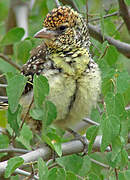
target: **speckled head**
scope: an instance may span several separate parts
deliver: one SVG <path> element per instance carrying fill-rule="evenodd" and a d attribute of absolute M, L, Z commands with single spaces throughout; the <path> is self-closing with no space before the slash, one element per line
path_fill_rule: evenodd
<path fill-rule="evenodd" d="M 75 49 L 81 47 L 89 48 L 89 44 L 90 44 L 87 26 L 85 19 L 77 12 L 72 9 L 72 8 L 64 6 L 59 6 L 59 7 L 54 9 L 49 13 L 47 15 L 44 21 L 43 25 L 43 29 L 36 33 L 34 37 L 39 38 L 43 38 L 45 42 L 49 48 L 58 51 L 68 51 L 71 49 Z"/>
<path fill-rule="evenodd" d="M 47 28 L 55 30 L 56 28 L 58 29 L 61 25 L 65 24 L 71 27 L 75 26 L 77 20 L 79 16 L 79 14 L 75 11 L 69 7 L 61 6 L 59 7 L 54 9 L 49 13 L 47 15 L 45 20 L 44 21 L 43 26 Z"/>

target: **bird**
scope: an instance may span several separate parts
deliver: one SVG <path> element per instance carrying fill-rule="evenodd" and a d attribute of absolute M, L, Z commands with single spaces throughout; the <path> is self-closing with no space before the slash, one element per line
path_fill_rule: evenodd
<path fill-rule="evenodd" d="M 59 6 L 47 14 L 44 20 L 42 29 L 37 32 L 33 37 L 43 39 L 43 42 L 37 47 L 31 51 L 31 55 L 29 60 L 22 66 L 21 73 L 28 78 L 29 83 L 26 84 L 23 94 L 20 100 L 20 103 L 23 107 L 23 119 L 29 108 L 34 106 L 31 104 L 33 97 L 33 81 L 34 75 L 42 75 L 46 77 L 48 81 L 50 87 L 50 91 L 47 99 L 51 101 L 55 104 L 57 111 L 57 117 L 53 122 L 54 126 L 64 129 L 68 128 L 72 128 L 76 126 L 83 118 L 89 116 L 93 107 L 96 107 L 97 101 L 101 92 L 101 73 L 97 63 L 95 63 L 91 56 L 89 48 L 91 44 L 86 19 L 79 13 L 68 6 Z M 41 127 L 41 121 L 35 120 L 30 117 L 26 117 L 25 122 L 30 125 L 30 126 L 33 131 L 40 131 Z"/>

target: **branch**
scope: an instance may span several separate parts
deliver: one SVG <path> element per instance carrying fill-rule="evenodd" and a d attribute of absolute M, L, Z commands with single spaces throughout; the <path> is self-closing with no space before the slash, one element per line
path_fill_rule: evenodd
<path fill-rule="evenodd" d="M 24 153 L 22 154 L 30 152 L 29 150 L 17 148 L 9 147 L 11 148 L 4 149 L 0 149 L 0 153 L 4 153 L 7 152 L 5 153 L 11 152 L 20 153 Z"/>
<path fill-rule="evenodd" d="M 114 12 L 110 14 L 104 15 L 102 18 L 104 18 L 104 19 L 112 16 L 116 16 L 120 14 L 119 13 L 118 11 L 116 12 Z M 101 20 L 101 18 L 102 17 L 98 17 L 96 18 L 91 19 L 87 22 L 91 22 Z"/>
<path fill-rule="evenodd" d="M 129 33 L 130 33 L 130 12 L 126 4 L 125 4 L 124 0 L 118 0 L 120 10 L 120 14 L 123 19 L 125 23 Z"/>
<path fill-rule="evenodd" d="M 18 70 L 20 71 L 21 70 L 21 66 L 20 66 L 14 62 L 7 56 L 1 53 L 0 54 L 0 58 L 1 58 L 5 61 L 7 62 Z"/>
<path fill-rule="evenodd" d="M 109 36 L 104 36 L 104 40 L 103 37 L 103 36 L 99 28 L 90 24 L 88 24 L 89 31 L 91 36 L 95 39 L 102 43 L 102 42 L 107 41 L 108 41 L 108 43 L 115 46 L 119 52 L 123 54 L 128 57 L 130 57 L 130 44 L 119 41 L 120 40 L 115 40 L 115 39 Z"/>
<path fill-rule="evenodd" d="M 41 157 L 45 160 L 48 160 L 52 158 L 51 152 L 53 151 L 47 146 L 42 147 L 44 148 L 40 148 L 34 151 L 32 151 L 30 152 L 20 156 L 21 157 L 25 160 L 24 161 L 25 164 L 28 163 L 35 161 L 37 161 L 39 157 Z M 81 141 L 77 140 L 72 140 L 74 141 L 67 142 L 62 144 L 62 152 L 63 156 L 70 155 L 77 153 L 79 153 L 83 152 L 84 148 L 83 143 L 82 145 Z M 0 176 L 4 174 L 7 164 L 7 161 L 5 161 L 0 163 Z M 93 148 L 94 149 L 98 149 L 98 151 L 100 146 L 101 140 L 101 136 L 98 136 L 94 143 Z M 17 170 L 16 168 L 15 173 L 17 173 L 18 168 Z M 110 151 L 110 148 L 107 150 Z"/>

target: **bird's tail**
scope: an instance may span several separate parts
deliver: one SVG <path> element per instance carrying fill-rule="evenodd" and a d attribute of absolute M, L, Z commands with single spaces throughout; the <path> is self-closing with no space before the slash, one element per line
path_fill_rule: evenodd
<path fill-rule="evenodd" d="M 7 109 L 8 109 L 8 97 L 6 96 L 0 96 L 0 110 Z"/>

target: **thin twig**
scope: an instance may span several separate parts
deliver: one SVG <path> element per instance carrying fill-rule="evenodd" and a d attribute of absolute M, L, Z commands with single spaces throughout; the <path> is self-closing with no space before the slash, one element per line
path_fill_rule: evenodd
<path fill-rule="evenodd" d="M 118 180 L 118 172 L 116 168 L 115 169 L 116 180 Z"/>
<path fill-rule="evenodd" d="M 105 18 L 103 19 L 110 17 L 119 15 L 119 11 L 115 12 L 114 12 L 110 14 L 104 15 L 102 18 Z M 102 19 L 100 18 L 102 17 L 98 17 L 96 18 L 90 19 L 89 22 L 98 21 Z"/>
<path fill-rule="evenodd" d="M 102 53 L 102 52 L 100 48 L 95 45 L 95 44 L 91 42 L 92 46 L 96 49 L 97 49 L 97 50 L 101 55 Z"/>
<path fill-rule="evenodd" d="M 83 121 L 89 123 L 89 124 L 99 126 L 100 124 L 88 118 L 83 118 Z"/>
<path fill-rule="evenodd" d="M 18 174 L 23 175 L 29 177 L 31 176 L 31 173 L 20 169 L 18 167 L 15 171 L 15 174 Z M 38 180 L 39 179 L 38 176 L 34 175 L 33 178 L 33 179 Z"/>
<path fill-rule="evenodd" d="M 84 180 L 84 177 L 82 177 L 76 174 L 76 177 L 81 180 Z"/>
<path fill-rule="evenodd" d="M 30 109 L 33 103 L 33 99 L 34 101 L 33 97 L 32 100 L 29 106 L 26 114 L 22 120 L 21 125 L 19 129 L 19 132 L 21 130 L 27 117 L 29 114 Z M 13 136 L 12 137 L 12 141 L 13 143 L 16 137 L 17 137 L 16 134 Z"/>
<path fill-rule="evenodd" d="M 97 103 L 97 108 L 100 115 L 102 115 L 103 111 L 101 111 L 101 110 L 98 104 Z"/>
<path fill-rule="evenodd" d="M 29 112 L 34 100 L 34 98 L 32 98 L 32 100 L 28 108 L 28 110 L 22 121 L 20 128 L 20 130 L 21 130 L 26 119 L 29 114 Z"/>
<path fill-rule="evenodd" d="M 109 166 L 96 160 L 92 158 L 89 159 L 96 164 L 97 164 L 105 168 L 111 168 Z"/>
<path fill-rule="evenodd" d="M 120 31 L 124 24 L 124 21 L 121 22 L 121 23 L 116 29 L 112 36 L 113 38 L 117 35 L 115 34 Z"/>
<path fill-rule="evenodd" d="M 101 55 L 98 59 L 98 61 L 104 57 L 106 54 L 109 46 L 108 44 L 105 48 L 104 52 L 102 53 L 101 54 Z"/>
<path fill-rule="evenodd" d="M 53 167 L 58 167 L 63 168 L 61 165 L 56 162 L 54 163 L 49 166 L 48 165 L 48 169 L 55 168 Z"/>
<path fill-rule="evenodd" d="M 107 41 L 108 41 L 108 43 L 115 46 L 119 52 L 123 54 L 128 57 L 130 57 L 130 44 L 123 42 L 120 41 L 113 38 L 109 36 L 105 36 L 104 34 L 104 39 L 100 29 L 97 27 L 93 25 L 89 24 L 88 23 L 89 32 L 92 37 L 102 43 L 102 42 Z"/>
<path fill-rule="evenodd" d="M 28 178 L 28 179 L 32 179 L 34 177 L 35 173 L 34 167 L 32 162 L 31 164 L 31 173 L 29 177 Z"/>
<path fill-rule="evenodd" d="M 21 71 L 21 66 L 20 66 L 14 62 L 7 56 L 1 53 L 0 54 L 0 58 L 4 59 L 3 60 L 7 62 L 18 70 Z"/>

